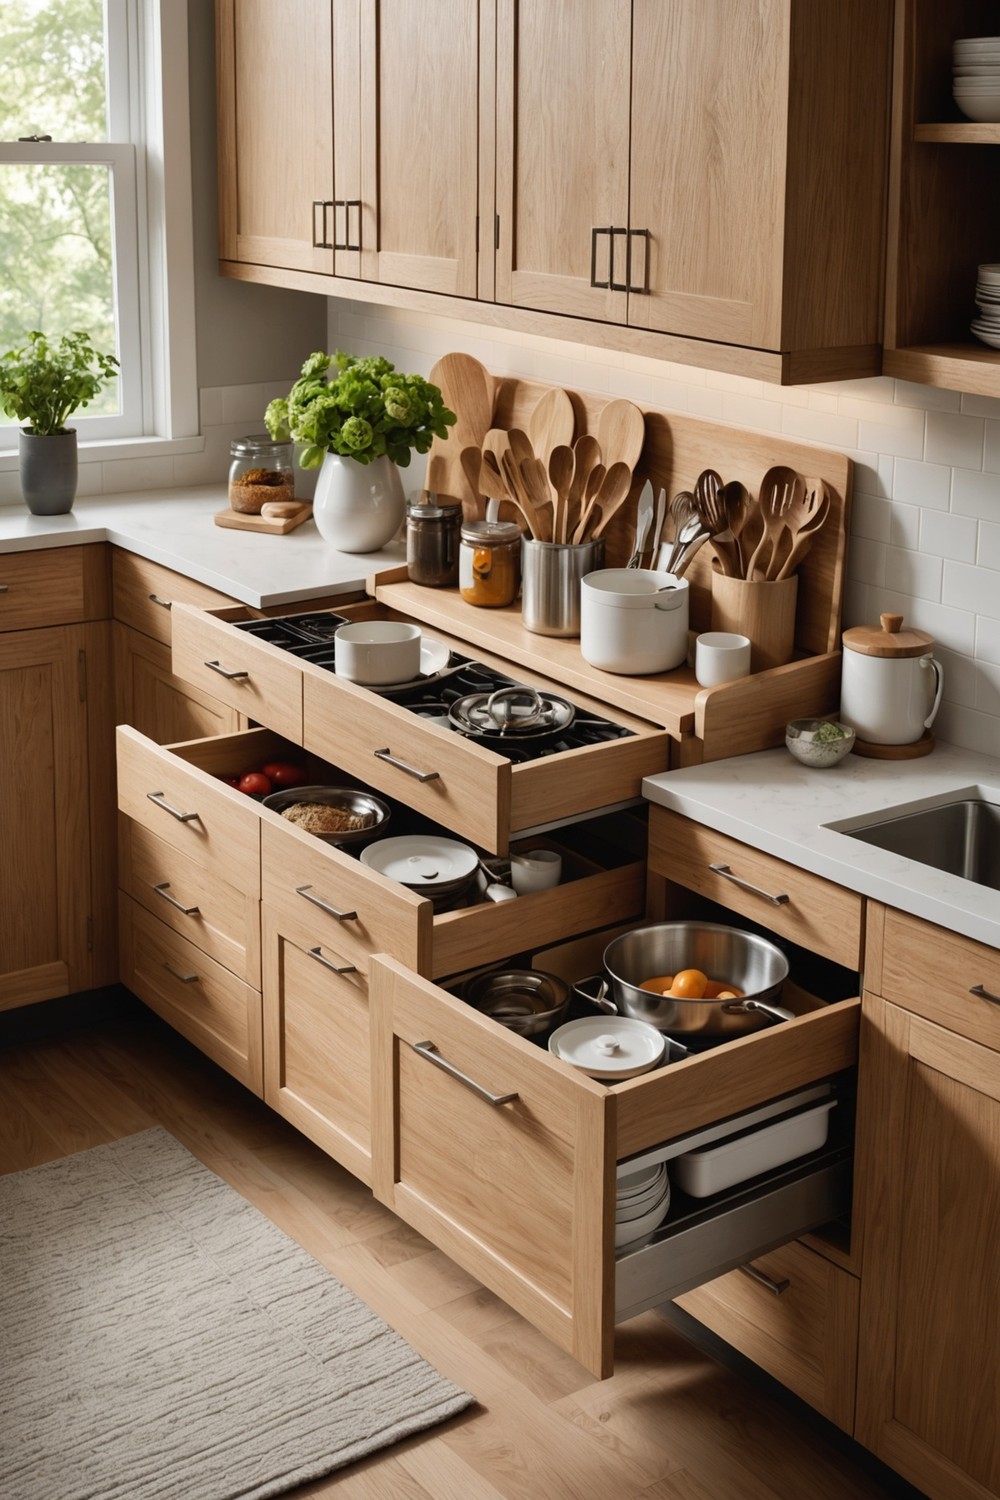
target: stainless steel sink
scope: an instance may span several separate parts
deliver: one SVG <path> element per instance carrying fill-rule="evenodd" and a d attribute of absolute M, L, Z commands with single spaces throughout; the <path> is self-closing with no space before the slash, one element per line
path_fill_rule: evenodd
<path fill-rule="evenodd" d="M 886 810 L 869 819 L 831 825 L 839 831 L 874 846 L 986 887 L 1000 891 L 1000 790 L 995 804 L 976 789 L 957 794 L 954 800 L 908 811 L 904 807 Z"/>

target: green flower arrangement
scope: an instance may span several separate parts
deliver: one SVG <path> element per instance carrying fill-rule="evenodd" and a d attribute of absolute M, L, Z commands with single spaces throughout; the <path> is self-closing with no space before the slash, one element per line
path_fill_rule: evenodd
<path fill-rule="evenodd" d="M 409 465 L 411 452 L 427 453 L 434 437 L 445 439 L 457 416 L 444 405 L 440 389 L 416 374 L 400 374 L 389 360 L 381 357 L 360 358 L 339 351 L 333 357 L 320 351 L 308 357 L 287 397 L 271 401 L 265 413 L 265 424 L 274 441 L 293 440 L 305 446 L 297 461 L 303 469 L 318 468 L 327 452 L 351 458 L 364 465 L 384 455 L 401 468 Z"/>

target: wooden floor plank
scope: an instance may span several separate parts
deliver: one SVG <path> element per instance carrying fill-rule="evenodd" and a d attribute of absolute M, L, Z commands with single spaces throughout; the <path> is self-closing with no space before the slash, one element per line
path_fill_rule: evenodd
<path fill-rule="evenodd" d="M 615 1376 L 600 1383 L 374 1199 L 369 1191 L 253 1096 L 138 1006 L 133 1014 L 64 1036 L 0 1048 L 0 1174 L 32 1166 L 87 1144 L 161 1124 L 356 1292 L 441 1372 L 475 1394 L 478 1404 L 459 1418 L 296 1492 L 302 1500 L 648 1500 L 856 1500 L 883 1500 L 892 1493 L 757 1387 L 720 1366 L 652 1312 L 618 1330 Z"/>

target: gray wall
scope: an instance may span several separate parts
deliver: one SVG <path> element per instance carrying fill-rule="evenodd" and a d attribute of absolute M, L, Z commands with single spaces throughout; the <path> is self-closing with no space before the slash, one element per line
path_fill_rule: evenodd
<path fill-rule="evenodd" d="M 188 0 L 190 98 L 198 384 L 200 389 L 258 382 L 279 382 L 296 376 L 304 359 L 314 350 L 325 347 L 327 308 L 325 297 L 233 281 L 218 275 L 216 125 L 214 38 L 214 5 L 208 0 Z"/>

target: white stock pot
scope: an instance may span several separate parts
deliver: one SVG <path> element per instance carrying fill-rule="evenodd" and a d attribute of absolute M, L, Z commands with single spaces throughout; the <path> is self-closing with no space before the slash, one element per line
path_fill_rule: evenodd
<path fill-rule="evenodd" d="M 931 654 L 935 643 L 930 635 L 915 629 L 902 630 L 903 615 L 886 613 L 880 615 L 881 627 L 857 627 L 844 631 L 840 719 L 855 731 L 859 740 L 878 745 L 906 745 L 919 741 L 932 724 L 940 704 L 943 686 L 943 668 Z"/>
<path fill-rule="evenodd" d="M 651 675 L 671 670 L 685 662 L 688 646 L 689 586 L 687 580 L 662 571 L 623 568 L 595 571 L 584 576 L 581 583 L 580 648 L 583 659 L 601 670 L 622 675 Z"/>

